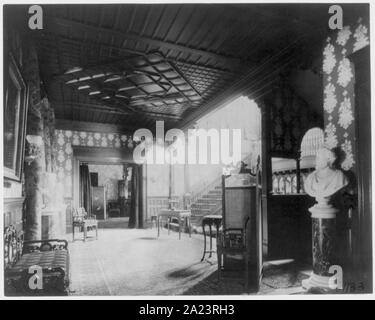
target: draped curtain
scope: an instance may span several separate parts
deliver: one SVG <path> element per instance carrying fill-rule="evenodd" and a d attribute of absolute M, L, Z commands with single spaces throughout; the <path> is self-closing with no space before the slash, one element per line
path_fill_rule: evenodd
<path fill-rule="evenodd" d="M 132 167 L 131 188 L 132 191 L 131 196 L 131 208 L 128 227 L 131 228 L 144 228 L 144 222 L 142 194 L 142 166 L 135 165 Z"/>
<path fill-rule="evenodd" d="M 91 182 L 89 168 L 87 164 L 81 164 L 80 167 L 80 207 L 81 207 L 85 208 L 86 212 L 90 215 L 92 211 L 91 210 Z"/>

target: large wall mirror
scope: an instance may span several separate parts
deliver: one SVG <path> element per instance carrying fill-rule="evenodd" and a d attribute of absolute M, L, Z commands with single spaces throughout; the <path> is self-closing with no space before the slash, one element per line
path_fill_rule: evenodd
<path fill-rule="evenodd" d="M 3 120 L 4 134 L 3 138 L 4 154 L 4 177 L 13 180 L 20 181 L 22 170 L 22 164 L 24 152 L 24 146 L 26 126 L 27 102 L 28 95 L 26 86 L 19 69 L 12 55 L 8 55 L 8 72 L 4 76 L 4 87 L 5 91 L 4 100 L 4 115 Z"/>

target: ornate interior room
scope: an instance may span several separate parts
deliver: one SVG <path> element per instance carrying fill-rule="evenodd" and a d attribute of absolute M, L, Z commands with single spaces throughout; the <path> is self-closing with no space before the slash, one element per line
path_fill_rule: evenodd
<path fill-rule="evenodd" d="M 329 4 L 250 4 L 169 4 L 41 5 L 31 10 L 25 5 L 4 5 L 3 10 L 4 24 L 3 193 L 4 253 L 4 286 L 6 296 L 209 295 L 264 295 L 372 293 L 371 122 L 369 4 L 342 4 L 343 26 L 330 27 Z M 186 135 L 192 129 L 240 130 L 241 159 L 237 162 L 204 164 L 138 163 L 133 156 L 136 149 L 145 145 L 146 134 L 139 140 L 134 133 L 140 129 L 151 134 L 151 145 L 157 145 L 158 123 L 163 123 L 162 137 L 176 128 Z M 37 266 L 44 275 L 30 287 L 30 266 Z"/>

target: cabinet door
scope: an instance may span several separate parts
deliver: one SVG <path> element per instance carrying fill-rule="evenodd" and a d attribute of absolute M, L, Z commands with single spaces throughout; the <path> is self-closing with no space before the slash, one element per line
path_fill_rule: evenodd
<path fill-rule="evenodd" d="M 92 187 L 92 213 L 97 216 L 95 217 L 98 219 L 104 219 L 105 200 L 104 195 L 104 187 Z"/>

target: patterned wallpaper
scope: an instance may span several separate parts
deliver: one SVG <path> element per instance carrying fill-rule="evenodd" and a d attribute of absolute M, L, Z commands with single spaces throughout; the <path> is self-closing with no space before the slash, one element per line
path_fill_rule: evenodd
<path fill-rule="evenodd" d="M 64 197 L 72 197 L 72 191 L 73 179 L 72 175 L 73 167 L 73 150 L 72 146 L 99 147 L 108 148 L 126 148 L 131 150 L 135 147 L 135 143 L 130 135 L 123 135 L 115 133 L 103 133 L 79 131 L 61 130 L 55 130 L 55 154 L 57 169 L 58 181 L 63 183 L 65 192 Z"/>
<path fill-rule="evenodd" d="M 107 200 L 118 200 L 118 180 L 121 180 L 123 177 L 123 165 L 106 165 L 88 164 L 90 173 L 93 172 L 98 172 L 98 186 L 106 186 L 107 195 L 106 193 Z"/>
<path fill-rule="evenodd" d="M 292 88 L 289 87 L 286 81 L 281 80 L 279 85 L 267 99 L 266 103 L 271 104 L 271 146 L 272 156 L 279 157 L 284 157 L 288 158 L 292 157 L 296 157 L 301 147 L 301 142 L 303 137 L 307 130 L 313 127 L 320 127 L 322 124 L 322 117 L 311 109 L 311 107 L 302 99 L 295 94 Z"/>
<path fill-rule="evenodd" d="M 348 57 L 353 53 L 369 45 L 369 41 L 368 26 L 362 22 L 361 17 L 356 24 L 351 26 L 346 26 L 341 30 L 335 34 L 327 38 L 323 53 L 323 63 L 324 111 L 325 135 L 325 145 L 331 149 L 337 148 L 342 151 L 343 157 L 341 161 L 341 169 L 348 170 L 354 169 L 355 161 L 354 157 L 355 153 L 355 138 L 354 115 L 355 111 L 354 106 L 354 86 L 355 80 L 354 67 Z"/>

